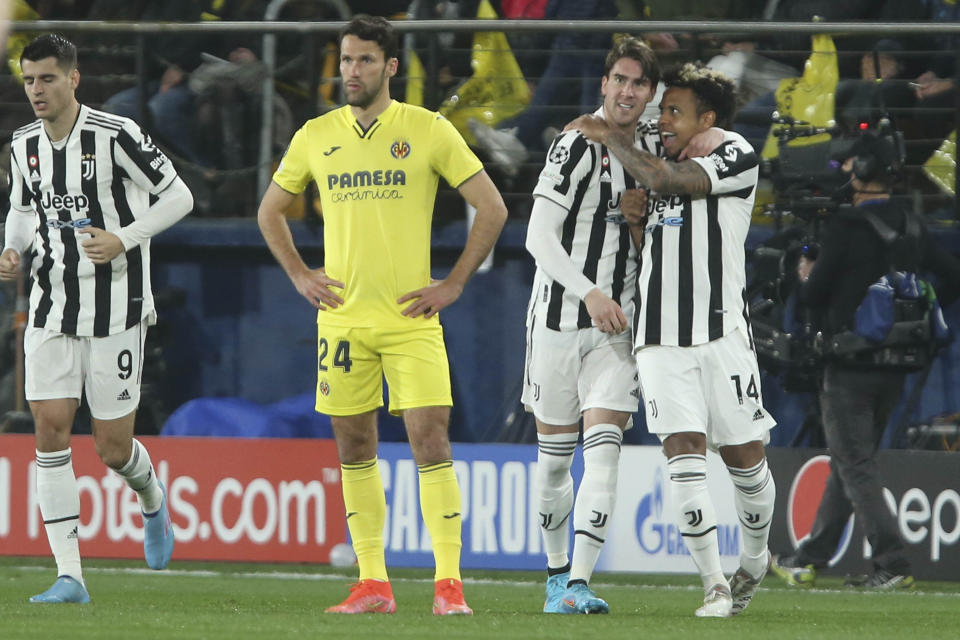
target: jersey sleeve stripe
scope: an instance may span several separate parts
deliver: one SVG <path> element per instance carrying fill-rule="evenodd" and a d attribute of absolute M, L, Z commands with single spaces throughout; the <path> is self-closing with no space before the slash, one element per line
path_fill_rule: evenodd
<path fill-rule="evenodd" d="M 102 112 L 96 113 L 88 110 L 87 115 L 87 121 L 104 127 L 113 129 L 118 131 L 124 127 L 124 121 L 118 118 L 111 117 Z"/>
<path fill-rule="evenodd" d="M 29 134 L 38 132 L 42 125 L 41 121 L 38 120 L 34 122 L 18 129 L 12 134 L 11 141 L 15 141 Z"/>

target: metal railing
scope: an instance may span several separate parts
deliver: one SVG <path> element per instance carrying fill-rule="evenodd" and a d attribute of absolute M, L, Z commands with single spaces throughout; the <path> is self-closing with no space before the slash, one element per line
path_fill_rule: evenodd
<path fill-rule="evenodd" d="M 645 33 L 656 32 L 687 33 L 696 36 L 757 36 L 808 35 L 822 33 L 844 36 L 959 36 L 960 24 L 940 23 L 855 23 L 839 22 L 795 23 L 704 21 L 582 21 L 511 20 L 413 20 L 393 22 L 399 34 L 424 34 L 434 39 L 438 33 L 453 32 L 562 33 L 571 31 L 605 33 Z M 349 7 L 341 0 L 318 0 L 318 4 L 332 8 L 344 20 L 329 22 L 283 22 L 275 20 L 287 0 L 272 0 L 262 22 L 143 23 L 90 21 L 31 21 L 12 23 L 13 31 L 83 33 L 88 34 L 113 33 L 134 35 L 136 50 L 136 68 L 139 86 L 144 90 L 147 48 L 144 37 L 164 33 L 197 34 L 248 33 L 262 38 L 263 48 L 262 56 L 266 69 L 262 84 L 262 119 L 259 134 L 257 170 L 257 192 L 262 194 L 269 180 L 271 165 L 275 161 L 273 143 L 273 99 L 276 89 L 276 43 L 279 36 L 303 37 L 307 49 L 312 38 L 318 35 L 334 35 L 344 26 L 349 15 Z M 435 74 L 435 60 L 427 60 L 427 75 Z M 695 37 L 694 47 L 701 46 Z"/>

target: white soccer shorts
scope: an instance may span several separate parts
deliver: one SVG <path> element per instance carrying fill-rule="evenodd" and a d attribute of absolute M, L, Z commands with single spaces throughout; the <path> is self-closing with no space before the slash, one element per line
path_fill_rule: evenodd
<path fill-rule="evenodd" d="M 573 331 L 554 331 L 539 324 L 527 329 L 527 348 L 522 397 L 523 405 L 542 422 L 552 425 L 577 424 L 582 412 L 592 408 L 601 408 L 633 414 L 638 410 L 639 395 L 636 366 L 632 354 L 632 341 L 630 331 L 613 336 L 592 328 Z M 628 421 L 627 428 L 633 425 Z"/>
<path fill-rule="evenodd" d="M 643 347 L 637 351 L 636 358 L 648 430 L 663 440 L 670 435 L 681 432 L 697 432 L 706 434 L 708 447 L 714 450 L 722 446 L 743 444 L 754 440 L 769 441 L 769 431 L 776 423 L 762 405 L 760 377 L 755 354 L 743 329 L 738 328 L 725 336 L 705 344 L 685 347 L 655 345 Z"/>
<path fill-rule="evenodd" d="M 92 416 L 102 420 L 111 420 L 123 417 L 136 409 L 139 404 L 144 345 L 148 322 L 145 318 L 140 324 L 118 334 L 104 337 L 77 337 L 42 328 L 27 327 L 24 334 L 26 400 L 31 401 L 67 398 L 79 399 L 84 391 Z"/>

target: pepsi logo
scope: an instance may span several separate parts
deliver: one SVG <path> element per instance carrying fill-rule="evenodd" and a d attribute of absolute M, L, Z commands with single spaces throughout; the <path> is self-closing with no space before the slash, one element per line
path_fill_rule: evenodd
<path fill-rule="evenodd" d="M 809 460 L 801 467 L 792 481 L 787 504 L 787 519 L 788 531 L 793 547 L 797 548 L 810 534 L 831 472 L 829 456 L 819 455 Z M 843 557 L 852 538 L 854 515 L 851 513 L 836 550 L 828 564 L 833 565 Z"/>

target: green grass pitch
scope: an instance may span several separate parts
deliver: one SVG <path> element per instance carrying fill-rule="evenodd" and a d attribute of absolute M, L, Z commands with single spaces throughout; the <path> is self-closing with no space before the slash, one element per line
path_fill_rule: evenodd
<path fill-rule="evenodd" d="M 746 612 L 733 619 L 695 619 L 693 612 L 703 598 L 697 577 L 598 573 L 593 580 L 594 590 L 612 606 L 610 616 L 547 616 L 541 613 L 544 575 L 532 572 L 468 571 L 464 575 L 466 599 L 476 612 L 473 617 L 438 618 L 431 614 L 432 580 L 428 570 L 396 569 L 391 574 L 399 610 L 393 615 L 336 616 L 322 613 L 325 607 L 343 600 L 355 573 L 323 566 L 192 563 L 174 563 L 168 571 L 152 572 L 135 562 L 86 560 L 85 577 L 93 602 L 88 605 L 34 605 L 27 598 L 46 589 L 56 576 L 51 558 L 0 558 L 0 638 L 177 638 L 261 638 L 272 640 L 291 638 L 390 638 L 463 638 L 640 639 L 714 639 L 902 638 L 908 640 L 960 637 L 960 583 L 920 582 L 915 593 L 862 593 L 843 588 L 839 578 L 820 579 L 817 590 L 803 591 L 789 588 L 770 575 Z"/>

